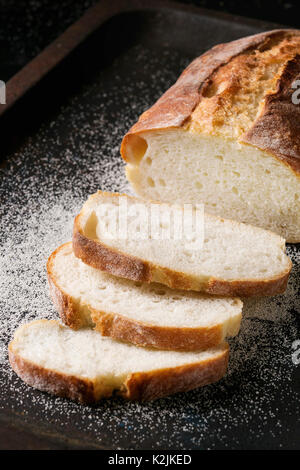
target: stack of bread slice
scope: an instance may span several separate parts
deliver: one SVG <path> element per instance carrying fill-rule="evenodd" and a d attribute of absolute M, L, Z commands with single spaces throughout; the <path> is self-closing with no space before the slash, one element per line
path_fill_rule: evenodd
<path fill-rule="evenodd" d="M 284 292 L 292 264 L 285 252 L 285 241 L 278 235 L 260 228 L 204 214 L 204 235 L 202 247 L 187 249 L 183 241 L 136 237 L 136 230 L 129 227 L 126 236 L 108 238 L 103 231 L 105 224 L 120 207 L 120 201 L 126 202 L 128 210 L 137 203 L 146 210 L 155 202 L 146 202 L 128 196 L 98 191 L 88 199 L 74 223 L 73 242 L 62 245 L 48 258 L 47 269 L 51 296 L 63 322 L 38 320 L 19 327 L 9 347 L 10 362 L 16 373 L 28 384 L 38 389 L 82 402 L 91 403 L 116 392 L 129 399 L 148 400 L 210 384 L 222 378 L 226 372 L 229 350 L 226 338 L 235 336 L 240 329 L 242 302 L 235 296 L 274 295 Z"/>

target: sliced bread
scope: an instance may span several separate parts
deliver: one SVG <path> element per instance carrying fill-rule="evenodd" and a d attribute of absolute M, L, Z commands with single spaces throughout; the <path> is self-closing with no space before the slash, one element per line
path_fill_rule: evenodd
<path fill-rule="evenodd" d="M 186 391 L 212 383 L 222 378 L 226 371 L 229 351 L 228 345 L 224 343 L 216 348 L 196 353 L 184 352 L 162 351 L 137 347 L 105 338 L 91 329 L 83 329 L 76 332 L 66 327 L 60 325 L 57 321 L 37 320 L 18 328 L 9 346 L 9 357 L 12 368 L 23 381 L 37 389 L 85 403 L 93 403 L 104 397 L 109 397 L 116 391 L 127 399 L 150 400 L 174 393 Z"/>
<path fill-rule="evenodd" d="M 292 265 L 285 253 L 285 240 L 276 234 L 256 227 L 206 214 L 204 216 L 204 232 L 203 245 L 198 248 L 186 248 L 186 240 L 164 239 L 153 239 L 150 232 L 146 230 L 142 239 L 138 239 L 136 232 L 144 227 L 137 227 L 135 217 L 132 224 L 128 221 L 126 237 L 117 231 L 113 237 L 108 236 L 105 226 L 119 216 L 120 211 L 125 205 L 129 214 L 139 207 L 151 213 L 153 205 L 161 205 L 156 202 L 147 202 L 129 196 L 98 191 L 88 199 L 74 223 L 73 240 L 73 250 L 75 255 L 88 265 L 121 277 L 137 281 L 162 283 L 172 288 L 201 291 L 211 294 L 236 296 L 272 295 L 284 292 Z M 200 239 L 202 234 L 195 233 L 194 240 Z M 185 207 L 180 207 L 179 211 L 183 212 Z"/>
<path fill-rule="evenodd" d="M 193 61 L 180 76 L 178 80 L 151 108 L 144 112 L 122 140 L 121 153 L 127 163 L 126 174 L 136 193 L 143 198 L 175 203 L 205 203 L 205 210 L 210 213 L 248 223 L 271 230 L 281 235 L 289 242 L 300 242 L 300 141 L 299 137 L 300 121 L 299 90 L 300 62 L 300 30 L 275 30 L 217 45 Z"/>
<path fill-rule="evenodd" d="M 149 284 L 131 281 L 113 276 L 85 264 L 73 255 L 71 243 L 67 243 L 56 250 L 50 257 L 47 264 L 48 277 L 52 299 L 64 323 L 70 327 L 76 329 L 88 326 L 92 327 L 103 335 L 142 346 L 173 350 L 192 351 L 209 348 L 222 343 L 227 336 L 234 336 L 239 332 L 241 319 L 242 303 L 238 298 L 211 297 L 201 293 L 173 290 L 159 284 Z"/>

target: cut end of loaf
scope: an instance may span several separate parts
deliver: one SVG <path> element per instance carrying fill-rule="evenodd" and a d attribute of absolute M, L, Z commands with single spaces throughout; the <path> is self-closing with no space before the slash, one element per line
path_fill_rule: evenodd
<path fill-rule="evenodd" d="M 137 162 L 130 161 L 126 168 L 127 177 L 137 194 L 147 200 L 152 199 L 169 203 L 204 203 L 206 212 L 264 228 L 279 234 L 289 242 L 295 243 L 300 242 L 300 177 L 292 168 L 270 154 L 253 146 L 217 136 L 202 135 L 182 129 L 162 131 L 146 132 L 142 135 L 147 142 L 147 149 L 142 159 Z"/>

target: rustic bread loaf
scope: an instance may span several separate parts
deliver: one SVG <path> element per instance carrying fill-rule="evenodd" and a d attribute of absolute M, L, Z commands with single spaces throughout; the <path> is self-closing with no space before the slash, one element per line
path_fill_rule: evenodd
<path fill-rule="evenodd" d="M 60 325 L 57 321 L 37 320 L 18 328 L 9 347 L 9 357 L 12 368 L 23 381 L 37 389 L 85 403 L 93 403 L 104 397 L 110 397 L 115 390 L 126 399 L 152 400 L 172 393 L 186 391 L 217 381 L 226 373 L 229 349 L 226 342 L 216 348 L 198 352 L 179 352 L 140 348 L 103 337 L 98 333 L 89 329 L 75 331 Z"/>
<path fill-rule="evenodd" d="M 274 30 L 216 46 L 192 62 L 175 83 L 149 110 L 144 113 L 123 139 L 121 153 L 127 164 L 127 176 L 137 194 L 144 198 L 175 203 L 204 202 L 207 212 L 272 230 L 283 236 L 289 242 L 300 242 L 300 106 L 296 80 L 300 78 L 300 30 Z"/>
<path fill-rule="evenodd" d="M 241 319 L 242 303 L 238 298 L 212 297 L 198 293 L 175 290 L 156 284 L 140 283 L 112 276 L 97 269 L 90 267 L 74 256 L 71 243 L 67 243 L 56 250 L 50 257 L 47 264 L 47 269 L 51 295 L 64 323 L 74 329 L 90 326 L 105 336 L 142 346 L 173 350 L 192 351 L 209 348 L 222 343 L 227 336 L 235 336 L 239 331 Z"/>
<path fill-rule="evenodd" d="M 204 235 L 203 244 L 190 249 L 186 247 L 186 239 L 154 239 L 148 230 L 144 231 L 143 238 L 139 239 L 136 234 L 143 231 L 143 226 L 136 227 L 136 217 L 133 215 L 133 223 L 128 224 L 126 238 L 116 230 L 115 237 L 109 238 L 106 227 L 114 220 L 118 220 L 125 206 L 128 214 L 134 214 L 137 208 L 149 214 L 153 213 L 153 205 L 163 207 L 160 203 L 143 201 L 126 195 L 98 192 L 88 199 L 74 223 L 73 240 L 73 250 L 75 255 L 88 265 L 115 275 L 136 281 L 157 282 L 179 289 L 201 291 L 217 295 L 243 296 L 260 295 L 272 295 L 284 292 L 292 263 L 285 253 L 285 241 L 279 236 L 263 229 L 205 214 L 204 219 Z M 184 213 L 184 207 L 177 207 L 177 211 Z M 168 229 L 168 223 L 164 220 L 164 229 Z M 197 231 L 194 235 L 196 243 L 199 234 Z M 166 203 L 163 208 L 172 207 Z"/>

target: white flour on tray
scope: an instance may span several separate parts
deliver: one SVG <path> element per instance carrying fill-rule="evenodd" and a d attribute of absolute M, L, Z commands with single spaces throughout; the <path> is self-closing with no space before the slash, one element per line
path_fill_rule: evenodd
<path fill-rule="evenodd" d="M 102 82 L 106 80 L 105 74 L 100 74 L 93 84 L 87 86 L 61 109 L 53 122 L 42 125 L 37 135 L 31 137 L 1 172 L 3 176 L 0 236 L 0 366 L 0 408 L 9 408 L 29 422 L 35 421 L 41 427 L 45 421 L 58 433 L 67 435 L 77 429 L 79 442 L 83 437 L 92 445 L 110 442 L 114 448 L 146 446 L 148 442 L 161 448 L 187 448 L 200 447 L 208 440 L 213 448 L 241 446 L 240 438 L 247 428 L 247 443 L 250 448 L 267 432 L 283 441 L 287 428 L 282 429 L 283 418 L 287 422 L 300 408 L 291 386 L 295 378 L 296 365 L 292 363 L 292 342 L 299 338 L 297 311 L 299 310 L 300 251 L 292 246 L 287 249 L 294 264 L 287 292 L 279 297 L 245 301 L 241 333 L 231 341 L 231 357 L 227 376 L 217 384 L 147 404 L 128 403 L 118 399 L 104 400 L 95 408 L 81 406 L 75 403 L 34 391 L 19 380 L 10 368 L 7 358 L 7 344 L 18 324 L 37 318 L 49 318 L 58 317 L 49 297 L 45 264 L 50 253 L 61 244 L 71 239 L 73 219 L 89 194 L 98 189 L 129 192 L 119 154 L 121 137 L 140 113 L 171 84 L 176 75 L 188 62 L 167 49 L 163 50 L 159 57 L 137 45 L 129 54 L 133 62 L 139 64 L 146 77 L 135 82 L 130 76 L 126 81 L 118 59 L 112 66 L 115 70 L 114 79 L 103 92 Z M 285 403 L 279 408 L 281 393 L 285 398 Z M 155 445 L 153 436 L 159 436 Z"/>

